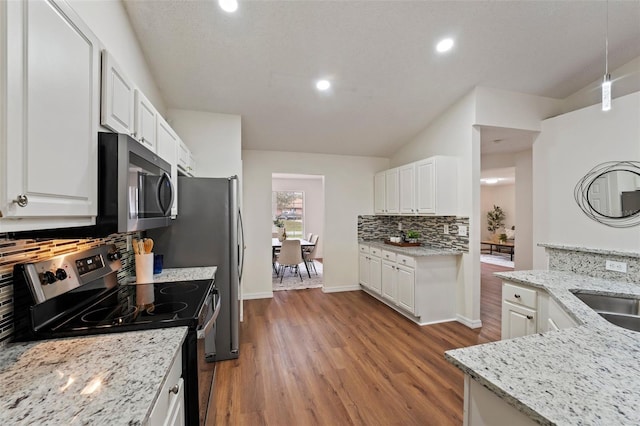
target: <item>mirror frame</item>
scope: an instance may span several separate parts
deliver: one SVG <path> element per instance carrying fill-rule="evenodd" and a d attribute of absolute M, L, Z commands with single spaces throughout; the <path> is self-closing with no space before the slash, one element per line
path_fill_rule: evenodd
<path fill-rule="evenodd" d="M 640 176 L 640 162 L 634 161 L 612 161 L 599 164 L 588 172 L 577 184 L 574 190 L 574 197 L 578 205 L 587 216 L 598 222 L 611 227 L 620 228 L 625 228 L 640 225 L 640 210 L 630 215 L 618 217 L 614 217 L 602 214 L 593 208 L 590 203 L 588 197 L 588 192 L 591 185 L 595 180 L 604 174 L 616 171 L 623 171 L 630 172 Z"/>

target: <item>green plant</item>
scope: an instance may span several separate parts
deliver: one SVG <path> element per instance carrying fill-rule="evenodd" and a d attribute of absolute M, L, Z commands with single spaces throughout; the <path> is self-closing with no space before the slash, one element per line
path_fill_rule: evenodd
<path fill-rule="evenodd" d="M 505 242 L 507 239 L 507 235 L 505 233 L 501 233 L 499 236 L 499 240 L 503 242 Z"/>
<path fill-rule="evenodd" d="M 273 223 L 276 227 L 280 228 L 283 228 L 284 226 L 284 225 L 283 221 L 279 219 L 275 219 L 274 221 L 273 219 Z"/>
<path fill-rule="evenodd" d="M 410 230 L 406 232 L 406 237 L 410 239 L 415 239 L 420 238 L 421 235 L 420 232 L 419 232 L 415 230 Z"/>
<path fill-rule="evenodd" d="M 488 230 L 493 233 L 497 230 L 504 227 L 505 214 L 503 210 L 498 206 L 494 205 L 492 211 L 487 212 L 487 218 Z"/>

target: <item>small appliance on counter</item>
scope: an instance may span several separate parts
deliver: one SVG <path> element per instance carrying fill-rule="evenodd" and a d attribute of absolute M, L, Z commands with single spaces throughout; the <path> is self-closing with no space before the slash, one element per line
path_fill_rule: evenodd
<path fill-rule="evenodd" d="M 153 239 L 155 253 L 164 254 L 164 267 L 192 267 L 217 266 L 216 286 L 220 294 L 222 306 L 216 325 L 215 356 L 209 359 L 217 361 L 239 358 L 240 289 L 242 273 L 244 249 L 242 222 L 238 201 L 238 178 L 234 176 L 229 178 L 200 178 L 178 177 L 178 216 L 169 227 L 147 231 L 147 235 Z M 211 353 L 211 348 L 207 348 L 207 353 Z"/>
<path fill-rule="evenodd" d="M 114 245 L 105 245 L 87 250 L 35 262 L 14 265 L 14 333 L 16 341 L 29 341 L 56 338 L 171 327 L 187 326 L 188 330 L 183 349 L 183 367 L 182 376 L 185 382 L 185 423 L 191 425 L 199 425 L 200 412 L 206 412 L 207 397 L 199 401 L 199 395 L 210 395 L 212 380 L 198 380 L 199 376 L 211 375 L 212 365 L 205 362 L 206 357 L 204 341 L 215 342 L 215 325 L 220 309 L 220 298 L 212 280 L 201 280 L 159 283 L 118 285 L 117 273 L 121 266 L 120 256 Z"/>

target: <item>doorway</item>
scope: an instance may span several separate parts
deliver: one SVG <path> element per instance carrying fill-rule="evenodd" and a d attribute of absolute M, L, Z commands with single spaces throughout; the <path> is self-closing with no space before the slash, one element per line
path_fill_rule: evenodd
<path fill-rule="evenodd" d="M 301 255 L 302 261 L 295 267 L 284 267 L 279 261 L 279 248 L 272 245 L 272 290 L 298 290 L 312 288 L 323 287 L 324 270 L 322 261 L 325 214 L 325 193 L 324 176 L 316 175 L 272 173 L 272 238 L 282 238 L 282 234 L 286 232 L 286 239 L 297 239 L 302 241 Z M 310 239 L 310 234 L 317 236 Z M 274 239 L 274 244 L 279 244 Z"/>

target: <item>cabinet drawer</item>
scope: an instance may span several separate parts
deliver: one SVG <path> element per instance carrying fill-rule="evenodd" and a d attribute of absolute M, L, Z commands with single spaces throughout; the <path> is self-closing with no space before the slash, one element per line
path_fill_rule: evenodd
<path fill-rule="evenodd" d="M 390 251 L 384 250 L 382 250 L 382 258 L 386 260 L 393 261 L 395 262 L 396 260 L 396 253 Z"/>
<path fill-rule="evenodd" d="M 369 253 L 370 251 L 370 247 L 367 245 L 359 244 L 359 252 L 362 253 Z"/>
<path fill-rule="evenodd" d="M 415 268 L 415 259 L 404 255 L 398 254 L 397 257 L 397 262 L 399 265 L 403 265 L 408 267 Z"/>
<path fill-rule="evenodd" d="M 374 247 L 370 247 L 370 254 L 377 257 L 381 257 L 381 253 L 383 251 L 379 248 Z"/>
<path fill-rule="evenodd" d="M 506 283 L 504 283 L 503 288 L 503 300 L 508 301 L 515 303 L 535 309 L 537 306 L 537 293 L 535 290 Z"/>

